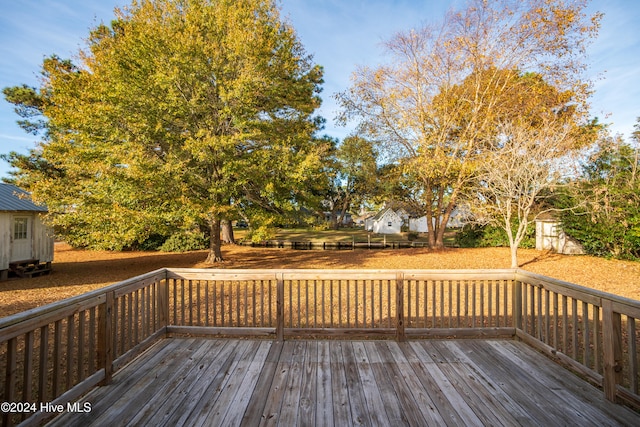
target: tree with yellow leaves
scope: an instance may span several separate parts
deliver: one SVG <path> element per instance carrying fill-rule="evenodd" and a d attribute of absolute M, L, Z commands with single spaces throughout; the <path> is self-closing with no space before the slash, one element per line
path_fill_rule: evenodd
<path fill-rule="evenodd" d="M 283 212 L 297 204 L 306 185 L 320 167 L 321 154 L 311 140 L 322 121 L 312 115 L 320 103 L 319 94 L 323 70 L 306 54 L 293 29 L 282 20 L 274 0 L 134 0 L 130 6 L 116 11 L 116 19 L 109 25 L 100 25 L 92 30 L 77 64 L 54 57 L 44 61 L 38 108 L 46 119 L 46 139 L 28 156 L 12 155 L 18 182 L 32 192 L 35 199 L 47 203 L 55 226 L 73 243 L 88 247 L 120 249 L 141 241 L 153 233 L 162 233 L 168 226 L 190 229 L 207 227 L 211 236 L 209 262 L 221 261 L 220 221 L 238 218 L 238 210 Z M 16 93 L 15 105 L 29 99 Z"/>
<path fill-rule="evenodd" d="M 461 194 L 476 184 L 479 167 L 489 154 L 499 149 L 504 124 L 517 120 L 532 128 L 545 125 L 538 119 L 551 111 L 570 127 L 578 128 L 587 121 L 589 83 L 583 79 L 585 47 L 596 34 L 600 16 L 586 17 L 586 1 L 540 0 L 471 0 L 465 10 L 449 12 L 442 23 L 398 34 L 386 43 L 389 62 L 374 69 L 362 67 L 355 71 L 351 88 L 338 96 L 343 106 L 343 120 L 359 119 L 360 133 L 377 141 L 403 172 L 417 183 L 431 226 L 428 231 L 430 247 L 442 248 L 445 228 Z"/>

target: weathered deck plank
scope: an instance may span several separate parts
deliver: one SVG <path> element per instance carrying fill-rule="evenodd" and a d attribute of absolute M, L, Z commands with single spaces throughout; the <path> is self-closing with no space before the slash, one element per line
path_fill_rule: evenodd
<path fill-rule="evenodd" d="M 417 425 L 640 425 L 640 414 L 604 400 L 601 392 L 522 343 L 514 341 L 452 340 L 411 341 L 404 343 L 389 341 L 287 341 L 169 338 L 160 342 L 115 375 L 112 384 L 94 390 L 82 400 L 92 404 L 91 413 L 64 414 L 53 421 L 51 425 L 70 426 L 112 425 L 245 425 Z"/>

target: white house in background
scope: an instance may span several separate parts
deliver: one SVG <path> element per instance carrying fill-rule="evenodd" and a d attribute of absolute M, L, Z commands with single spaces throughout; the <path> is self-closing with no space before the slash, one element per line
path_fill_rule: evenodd
<path fill-rule="evenodd" d="M 54 240 L 52 230 L 43 223 L 41 216 L 47 212 L 47 207 L 37 205 L 32 202 L 28 193 L 11 184 L 0 183 L 0 280 L 7 278 L 10 268 L 20 268 L 20 264 L 25 264 L 37 267 L 40 271 L 50 268 L 50 264 L 53 260 L 54 250 Z"/>
<path fill-rule="evenodd" d="M 367 230 L 379 234 L 401 234 L 401 227 L 403 223 L 403 219 L 393 209 L 389 208 L 381 211 L 372 218 L 368 218 L 365 224 Z"/>
<path fill-rule="evenodd" d="M 412 232 L 424 233 L 428 232 L 428 221 L 426 215 L 418 218 L 409 218 L 408 223 L 409 231 Z"/>
<path fill-rule="evenodd" d="M 459 228 L 463 226 L 468 216 L 467 210 L 463 208 L 459 209 L 457 206 L 452 212 L 446 227 Z M 429 222 L 426 216 L 424 216 L 417 218 L 409 218 L 409 231 L 425 233 L 428 232 L 428 226 Z"/>

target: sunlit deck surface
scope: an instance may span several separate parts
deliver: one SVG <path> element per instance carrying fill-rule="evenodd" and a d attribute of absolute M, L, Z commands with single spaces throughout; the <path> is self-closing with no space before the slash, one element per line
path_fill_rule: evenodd
<path fill-rule="evenodd" d="M 417 340 L 398 343 L 394 341 L 290 340 L 283 342 L 256 339 L 168 338 L 159 341 L 114 376 L 111 384 L 91 391 L 83 400 L 92 404 L 91 413 L 67 413 L 50 423 L 59 426 L 151 425 L 156 426 L 312 425 L 467 426 L 477 425 L 508 426 L 519 425 L 542 426 L 577 425 L 581 426 L 640 425 L 640 414 L 602 398 L 602 392 L 525 344 L 514 340 Z"/>

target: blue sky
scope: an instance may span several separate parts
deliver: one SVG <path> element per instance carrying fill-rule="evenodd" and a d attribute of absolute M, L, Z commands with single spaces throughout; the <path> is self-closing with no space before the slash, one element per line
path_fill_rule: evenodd
<path fill-rule="evenodd" d="M 328 119 L 324 133 L 342 139 L 351 129 L 335 126 L 334 119 L 337 108 L 332 95 L 348 88 L 351 74 L 356 65 L 376 65 L 382 62 L 381 42 L 390 38 L 394 33 L 419 27 L 423 24 L 438 21 L 451 6 L 464 4 L 464 0 L 280 0 L 283 12 L 292 23 L 306 49 L 325 70 L 325 83 L 323 87 L 323 105 L 319 114 Z M 114 7 L 129 4 L 129 0 L 0 0 L 0 88 L 22 84 L 38 86 L 38 75 L 43 58 L 54 53 L 64 58 L 72 58 L 83 44 L 90 28 L 101 22 L 111 22 Z M 611 130 L 628 138 L 640 113 L 640 32 L 636 29 L 640 18 L 640 3 L 636 0 L 592 0 L 589 12 L 599 11 L 605 13 L 598 39 L 589 48 L 590 69 L 588 75 L 594 82 L 595 94 L 592 100 L 592 115 L 599 117 L 602 122 L 611 124 Z M 0 154 L 12 151 L 25 152 L 35 145 L 36 138 L 23 132 L 15 123 L 18 118 L 11 105 L 2 98 L 0 102 Z M 9 168 L 6 162 L 0 160 L 0 178 L 7 175 Z"/>

